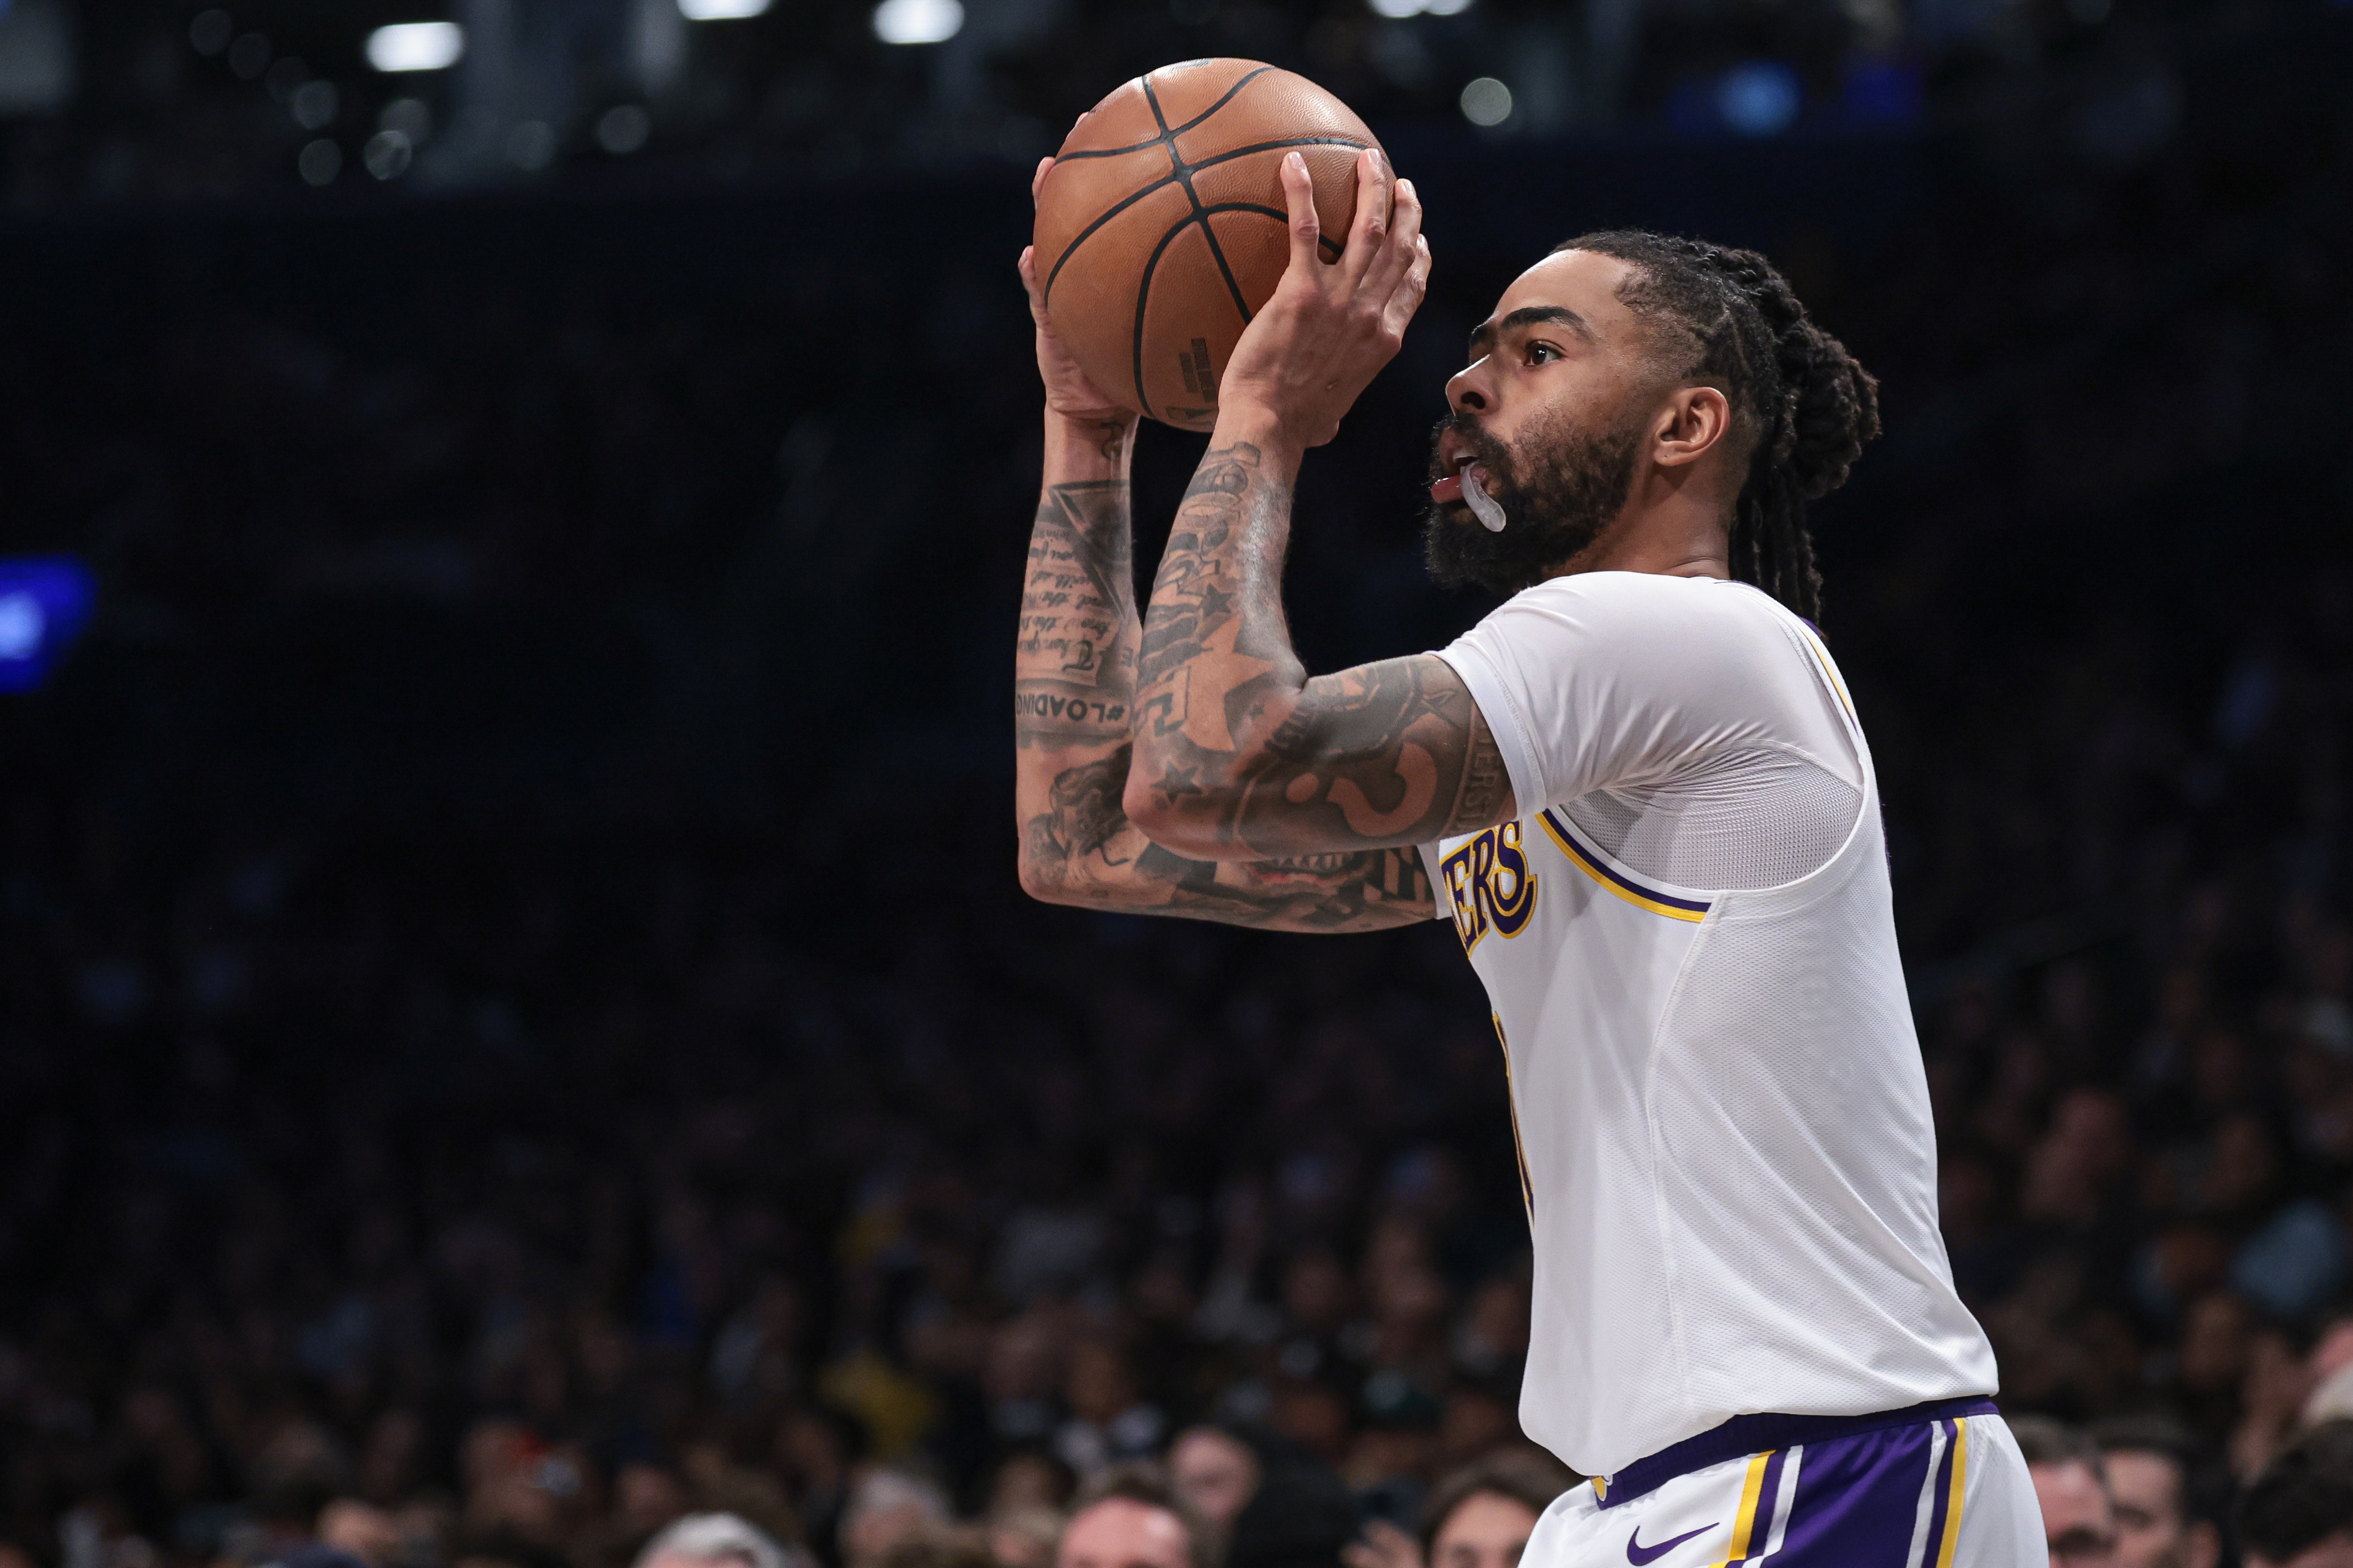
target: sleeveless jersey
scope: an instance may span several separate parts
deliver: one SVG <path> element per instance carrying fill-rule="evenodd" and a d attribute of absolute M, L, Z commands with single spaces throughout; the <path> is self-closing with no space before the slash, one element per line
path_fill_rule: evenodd
<path fill-rule="evenodd" d="M 1522 812 L 1517 821 L 1424 848 L 1450 917 L 1490 995 L 1505 1057 L 1534 1248 L 1533 1331 L 1520 1410 L 1524 1429 L 1578 1472 L 1600 1477 L 1744 1413 L 1854 1415 L 1995 1391 L 1994 1355 L 1957 1293 L 1938 1226 L 1932 1110 L 1898 954 L 1875 777 L 1843 683 L 1811 627 L 1757 589 L 1720 580 L 1599 572 L 1551 580 L 1518 595 L 1440 655 L 1461 675 L 1496 737 Z M 1788 854 L 1827 797 L 1845 801 L 1815 848 Z M 1732 888 L 1665 881 L 1677 860 Z"/>

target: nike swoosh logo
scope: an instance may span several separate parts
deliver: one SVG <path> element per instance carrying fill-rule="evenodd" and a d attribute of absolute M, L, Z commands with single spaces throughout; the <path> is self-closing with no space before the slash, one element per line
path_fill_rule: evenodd
<path fill-rule="evenodd" d="M 1630 1536 L 1626 1549 L 1627 1561 L 1638 1567 L 1650 1563 L 1682 1544 L 1717 1527 L 1714 1522 L 1648 1547 L 1641 1545 L 1639 1540 L 1639 1525 Z"/>

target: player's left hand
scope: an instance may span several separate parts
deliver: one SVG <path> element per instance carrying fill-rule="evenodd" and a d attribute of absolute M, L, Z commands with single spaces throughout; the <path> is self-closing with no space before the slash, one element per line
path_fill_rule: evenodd
<path fill-rule="evenodd" d="M 1358 158 L 1356 216 L 1339 259 L 1327 265 L 1318 254 L 1320 230 L 1306 163 L 1296 152 L 1286 155 L 1280 169 L 1289 212 L 1291 261 L 1273 296 L 1247 327 L 1227 365 L 1219 386 L 1220 426 L 1229 416 L 1271 419 L 1302 447 L 1327 443 L 1364 387 L 1398 351 L 1407 325 L 1424 296 L 1430 265 L 1430 249 L 1420 232 L 1422 208 L 1411 182 L 1396 178 L 1384 154 L 1368 149 Z"/>

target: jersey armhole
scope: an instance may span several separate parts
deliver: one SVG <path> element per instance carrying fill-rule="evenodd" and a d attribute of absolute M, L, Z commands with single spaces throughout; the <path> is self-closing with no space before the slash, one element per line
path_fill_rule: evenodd
<path fill-rule="evenodd" d="M 1434 842 L 1415 846 L 1432 887 L 1433 919 L 1451 921 L 1455 919 L 1451 892 L 1441 873 L 1441 844 Z"/>
<path fill-rule="evenodd" d="M 1846 759 L 1856 772 L 1851 780 L 1826 766 L 1823 759 L 1808 756 L 1810 762 L 1858 790 L 1869 790 L 1872 770 L 1858 717 L 1854 712 L 1841 677 L 1838 674 L 1818 636 L 1801 626 L 1784 626 L 1784 631 L 1797 647 L 1811 677 L 1810 684 L 1844 744 Z M 1803 755 L 1802 748 L 1790 748 Z"/>

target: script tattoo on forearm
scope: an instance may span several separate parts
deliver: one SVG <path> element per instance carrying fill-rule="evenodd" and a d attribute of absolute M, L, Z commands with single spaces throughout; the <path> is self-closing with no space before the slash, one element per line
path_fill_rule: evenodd
<path fill-rule="evenodd" d="M 1423 842 L 1497 821 L 1512 805 L 1509 779 L 1482 715 L 1451 668 L 1432 655 L 1391 659 L 1309 680 L 1292 648 L 1279 594 L 1291 503 L 1289 485 L 1268 472 L 1259 448 L 1240 443 L 1208 453 L 1185 497 L 1154 590 L 1141 647 L 1134 721 L 1152 788 L 1167 807 L 1203 814 L 1221 844 L 1273 855 L 1335 845 L 1394 846 Z"/>
<path fill-rule="evenodd" d="M 1134 604 L 1127 480 L 1103 479 L 1058 484 L 1046 490 L 1036 520 L 1021 608 L 1015 709 L 1017 743 L 1065 745 L 1093 741 L 1113 745 L 1125 739 L 1134 681 Z"/>
<path fill-rule="evenodd" d="M 1294 931 L 1367 930 L 1428 918 L 1433 891 L 1413 850 L 1370 850 L 1250 863 L 1189 859 L 1152 844 L 1127 818 L 1121 805 L 1133 750 L 1128 737 L 1140 633 L 1134 595 L 1128 485 L 1122 479 L 1095 479 L 1050 485 L 1035 519 L 1017 651 L 1015 727 L 1024 771 L 1045 768 L 1044 809 L 1023 821 L 1019 851 L 1030 885 L 1065 901 Z"/>

